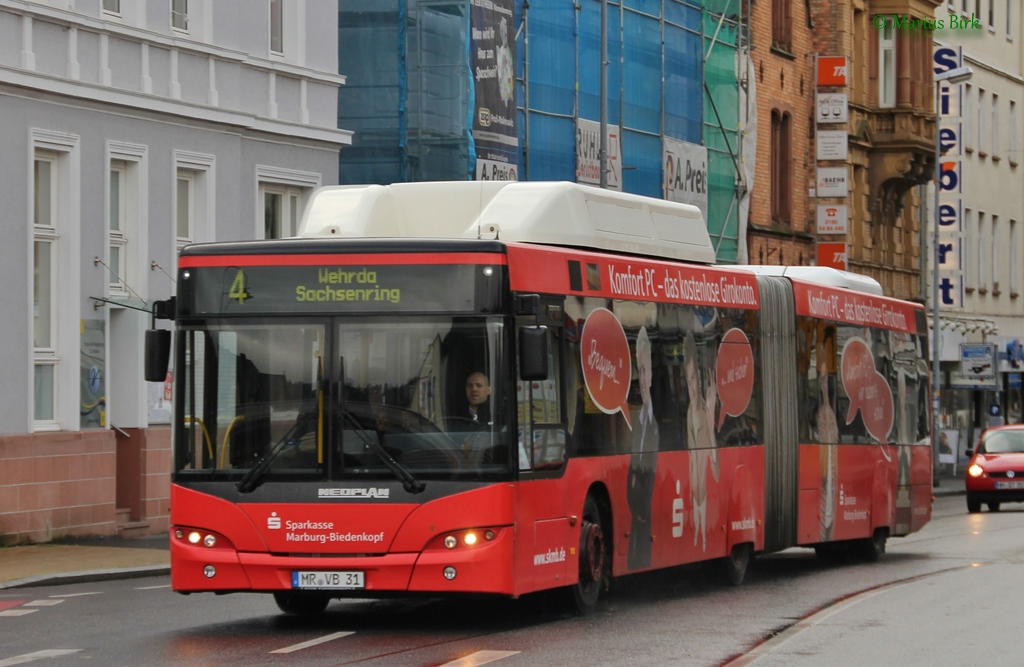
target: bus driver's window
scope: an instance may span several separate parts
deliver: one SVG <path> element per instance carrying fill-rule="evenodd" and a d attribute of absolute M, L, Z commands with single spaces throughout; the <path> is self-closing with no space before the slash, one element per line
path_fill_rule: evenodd
<path fill-rule="evenodd" d="M 517 380 L 517 393 L 519 466 L 520 470 L 557 469 L 564 464 L 566 445 L 566 436 L 562 414 L 560 371 L 560 337 L 555 334 L 560 329 L 548 326 L 548 379 L 541 381 L 529 381 Z"/>

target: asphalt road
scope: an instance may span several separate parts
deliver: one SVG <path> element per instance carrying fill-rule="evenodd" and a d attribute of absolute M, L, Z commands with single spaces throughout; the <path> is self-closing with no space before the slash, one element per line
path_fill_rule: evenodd
<path fill-rule="evenodd" d="M 618 579 L 612 596 L 593 616 L 582 618 L 559 612 L 548 595 L 514 601 L 357 601 L 332 604 L 324 616 L 315 620 L 283 616 L 267 595 L 183 596 L 170 593 L 167 577 L 37 587 L 0 592 L 0 667 L 36 660 L 57 665 L 395 665 L 618 665 L 843 665 L 1019 664 L 1012 657 L 1013 592 L 1024 574 L 1018 572 L 1024 541 L 1024 506 L 993 514 L 967 515 L 962 496 L 937 499 L 933 521 L 919 534 L 889 541 L 889 551 L 878 565 L 849 560 L 822 562 L 809 550 L 796 549 L 759 559 L 743 587 L 724 585 L 714 565 L 682 568 Z"/>

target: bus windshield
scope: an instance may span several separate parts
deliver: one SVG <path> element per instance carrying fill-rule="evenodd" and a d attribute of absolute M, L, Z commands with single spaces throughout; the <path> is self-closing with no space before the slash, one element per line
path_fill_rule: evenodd
<path fill-rule="evenodd" d="M 182 368 L 178 428 L 175 438 L 175 479 L 221 479 L 239 482 L 239 490 L 246 493 L 271 480 L 399 480 L 410 490 L 421 491 L 423 481 L 443 479 L 498 479 L 512 475 L 509 424 L 502 388 L 507 381 L 501 373 L 506 331 L 500 318 L 468 317 L 402 317 L 379 318 L 358 317 L 303 321 L 219 321 L 181 328 L 178 358 Z"/>

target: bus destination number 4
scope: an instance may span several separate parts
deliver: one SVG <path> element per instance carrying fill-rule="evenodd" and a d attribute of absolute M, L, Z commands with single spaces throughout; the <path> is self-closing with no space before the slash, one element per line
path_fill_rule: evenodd
<path fill-rule="evenodd" d="M 364 573 L 360 571 L 292 571 L 292 589 L 327 590 L 351 590 L 364 588 Z"/>

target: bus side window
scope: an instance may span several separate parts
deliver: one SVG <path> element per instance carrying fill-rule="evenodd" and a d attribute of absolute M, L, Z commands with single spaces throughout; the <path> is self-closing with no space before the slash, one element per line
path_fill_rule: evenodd
<path fill-rule="evenodd" d="M 540 381 L 517 380 L 517 408 L 519 429 L 518 440 L 520 470 L 556 469 L 561 467 L 565 461 L 566 439 L 563 411 L 561 372 L 561 340 L 560 329 L 548 326 L 548 379 Z"/>

